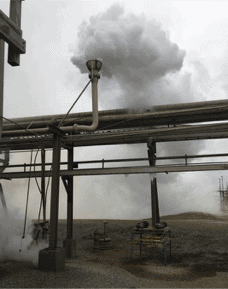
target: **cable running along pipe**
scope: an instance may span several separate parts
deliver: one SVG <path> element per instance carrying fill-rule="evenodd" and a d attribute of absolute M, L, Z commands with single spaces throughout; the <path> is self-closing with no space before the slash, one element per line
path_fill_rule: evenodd
<path fill-rule="evenodd" d="M 63 118 L 58 126 L 59 128 L 63 123 L 65 119 L 66 119 L 70 112 L 73 108 L 77 102 L 84 92 L 92 80 L 91 78 L 85 87 L 79 95 L 78 97 L 72 105 L 70 109 L 68 111 L 64 118 Z"/>

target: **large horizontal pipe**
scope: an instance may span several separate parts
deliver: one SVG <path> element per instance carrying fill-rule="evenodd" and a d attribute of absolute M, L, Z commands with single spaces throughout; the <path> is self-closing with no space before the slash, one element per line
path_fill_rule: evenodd
<path fill-rule="evenodd" d="M 53 115 L 49 115 L 39 116 L 27 117 L 11 118 L 10 120 L 15 122 L 18 123 L 27 123 L 29 124 L 33 122 L 33 121 L 42 122 L 48 122 L 54 120 L 60 121 L 67 115 L 65 114 L 57 114 Z M 99 111 L 99 116 L 108 115 L 113 115 L 129 113 L 127 109 L 117 109 L 115 110 L 109 110 Z M 71 113 L 67 119 L 70 118 L 74 119 L 87 118 L 92 118 L 92 112 L 82 112 L 78 113 Z M 5 124 L 9 122 L 7 120 L 3 120 L 4 125 Z"/>
<path fill-rule="evenodd" d="M 212 101 L 196 102 L 186 103 L 176 104 L 160 105 L 149 107 L 145 109 L 144 108 L 144 112 L 151 111 L 159 111 L 178 110 L 182 109 L 199 108 L 211 106 L 221 106 L 228 105 L 228 100 L 219 100 L 217 101 Z M 11 120 L 18 123 L 21 122 L 25 122 L 30 123 L 33 121 L 49 121 L 53 119 L 62 120 L 65 116 L 65 114 L 57 114 L 55 115 L 49 115 L 41 116 L 13 118 Z M 125 114 L 133 112 L 137 113 L 137 109 L 116 109 L 114 110 L 108 110 L 100 111 L 98 116 Z M 83 113 L 78 113 L 70 114 L 71 119 L 72 118 L 83 118 L 92 117 L 92 112 L 81 112 Z M 3 122 L 5 123 L 8 121 L 4 120 Z"/>
<path fill-rule="evenodd" d="M 219 124 L 201 125 L 192 125 L 170 128 L 164 127 L 166 128 L 153 128 L 155 129 L 149 132 L 152 133 L 156 133 L 154 134 L 162 133 L 162 132 L 166 134 L 169 133 L 175 134 L 175 132 L 179 131 L 186 132 L 186 130 L 188 130 L 198 132 L 197 128 L 203 130 L 207 129 L 211 130 L 212 129 L 220 130 L 228 129 L 228 123 L 221 123 L 223 124 L 217 123 Z M 51 133 L 48 128 L 37 128 L 39 129 L 20 130 L 10 131 L 6 131 L 2 132 L 2 137 L 13 137 L 25 135 L 32 136 L 30 135 L 42 134 L 42 135 Z M 71 126 L 67 127 L 61 127 L 61 130 L 65 132 L 65 133 L 69 133 L 73 131 L 74 128 Z M 78 138 L 78 134 L 77 136 L 73 136 L 77 138 Z M 132 134 L 135 132 L 129 132 Z"/>
<path fill-rule="evenodd" d="M 168 105 L 154 106 L 147 109 L 142 113 L 135 111 L 125 109 L 109 110 L 99 112 L 99 119 L 106 115 L 106 117 L 110 116 L 110 121 L 112 117 L 113 120 L 118 119 L 131 118 L 135 116 L 146 115 L 144 114 L 150 115 L 150 112 L 154 113 L 155 112 L 167 112 L 173 110 L 173 113 L 178 113 L 178 110 L 186 110 L 200 108 L 208 108 L 208 107 L 212 108 L 217 106 L 221 107 L 228 106 L 228 100 L 222 100 L 218 101 L 214 101 L 198 102 L 178 104 Z M 39 116 L 20 118 L 15 118 L 9 119 L 13 122 L 17 123 L 22 124 L 27 127 L 28 126 L 35 122 L 39 123 L 39 125 L 44 126 L 50 124 L 51 121 L 55 120 L 60 122 L 65 116 L 64 114 L 59 114 L 57 115 L 53 115 Z M 67 121 L 72 120 L 81 120 L 86 122 L 91 121 L 92 116 L 92 112 L 85 112 L 83 113 L 77 113 L 69 115 Z M 5 126 L 10 123 L 6 120 L 3 121 L 4 126 Z M 16 125 L 16 129 L 18 128 Z"/>
<path fill-rule="evenodd" d="M 116 131 L 100 133 L 82 134 L 63 137 L 62 142 L 63 147 L 69 143 L 75 147 L 86 146 L 115 145 L 113 144 L 126 144 L 147 143 L 148 137 L 154 137 L 157 142 L 170 142 L 203 139 L 219 139 L 228 137 L 228 123 L 223 123 L 224 124 L 196 125 L 198 126 L 193 125 L 170 128 L 146 129 L 141 129 L 125 131 Z M 52 148 L 52 137 L 29 137 L 10 139 L 1 138 L 0 149 L 21 150 L 42 148 Z"/>
<path fill-rule="evenodd" d="M 141 120 L 141 121 L 146 120 L 151 120 L 164 119 L 164 122 L 168 118 L 186 116 L 198 115 L 207 114 L 209 118 L 209 116 L 214 113 L 228 112 L 228 106 L 216 106 L 210 107 L 196 108 L 177 110 L 154 112 L 138 113 L 132 114 L 132 113 L 116 115 L 117 114 L 109 114 L 105 115 L 103 112 L 99 112 L 99 119 L 100 123 L 118 122 L 124 120 L 128 121 Z M 53 123 L 54 120 L 57 124 L 61 121 L 56 119 L 45 121 L 21 122 L 17 123 L 26 128 L 30 126 L 30 128 L 43 128 Z M 92 116 L 88 117 L 78 117 L 78 118 L 70 116 L 66 121 L 69 125 L 73 125 L 76 122 L 82 124 L 86 124 L 91 123 Z M 4 123 L 3 129 L 4 131 L 15 130 L 19 130 L 19 125 L 15 124 Z"/>
<path fill-rule="evenodd" d="M 211 121 L 227 119 L 228 105 L 219 106 L 208 106 L 200 108 L 193 108 L 187 109 L 166 111 L 154 112 L 139 113 L 133 114 L 109 115 L 105 115 L 101 114 L 99 118 L 100 125 L 99 125 L 98 129 L 107 128 L 141 126 L 162 125 L 166 125 L 178 123 L 183 123 L 190 122 L 188 123 L 207 121 Z M 47 133 L 46 126 L 52 123 L 51 121 L 39 121 L 32 124 L 26 123 L 19 123 L 26 128 L 30 125 L 30 134 L 35 133 L 39 134 L 43 134 Z M 22 129 L 18 129 L 18 125 L 14 124 L 5 124 L 3 127 L 3 136 L 11 136 L 28 135 L 28 131 Z M 88 118 L 84 118 L 80 119 L 70 118 L 67 121 L 70 126 L 61 127 L 62 130 L 66 132 L 70 132 L 74 130 L 71 126 L 75 124 L 76 120 L 78 125 L 86 125 L 92 121 L 92 117 Z M 78 127 L 74 127 L 75 129 Z"/>

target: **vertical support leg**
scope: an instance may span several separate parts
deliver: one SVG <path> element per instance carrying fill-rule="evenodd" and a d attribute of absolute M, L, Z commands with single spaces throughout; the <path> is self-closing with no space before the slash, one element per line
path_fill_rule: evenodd
<path fill-rule="evenodd" d="M 142 241 L 140 240 L 140 257 L 141 259 L 142 251 Z M 142 233 L 140 233 L 140 239 L 143 239 L 142 238 Z"/>
<path fill-rule="evenodd" d="M 169 231 L 170 245 L 170 261 L 172 259 L 171 250 L 172 243 L 171 242 L 171 232 Z"/>
<path fill-rule="evenodd" d="M 39 252 L 39 259 L 38 268 L 42 270 L 46 270 L 55 271 L 60 270 L 65 268 L 65 249 L 57 247 L 58 218 L 59 198 L 59 187 L 60 165 L 61 141 L 61 136 L 57 133 L 53 133 L 53 160 L 52 179 L 51 202 L 50 225 L 49 248 L 44 249 Z"/>
<path fill-rule="evenodd" d="M 73 237 L 73 176 L 68 176 L 67 191 L 67 237 L 63 242 L 63 246 L 66 250 L 66 255 L 68 258 L 72 258 L 75 254 L 76 248 L 76 241 Z M 68 149 L 68 170 L 73 170 L 74 150 L 73 146 L 72 148 Z"/>
<path fill-rule="evenodd" d="M 46 200 L 45 183 L 45 151 L 43 148 L 41 151 L 41 158 L 42 168 L 41 185 L 42 200 L 43 206 L 43 222 L 47 221 L 46 220 Z"/>
<path fill-rule="evenodd" d="M 1 38 L 0 40 L 0 140 L 1 138 L 2 129 L 3 119 L 2 120 L 3 112 L 3 104 L 4 86 L 4 62 L 5 48 L 5 44 L 3 40 Z"/>
<path fill-rule="evenodd" d="M 4 211 L 4 215 L 5 213 L 4 217 L 8 218 L 9 217 L 7 208 L 5 199 L 3 190 L 2 185 L 0 182 L 0 196 Z"/>
<path fill-rule="evenodd" d="M 24 0 L 20 0 L 14 1 L 16 0 L 11 0 L 10 3 L 10 19 L 14 22 L 15 22 L 18 27 L 20 28 L 21 26 L 21 1 L 23 1 Z M 8 63 L 13 66 L 19 66 L 20 64 L 20 55 L 13 46 L 9 45 L 8 52 Z"/>
<path fill-rule="evenodd" d="M 166 245 L 164 245 L 164 264 L 166 267 Z"/>
<path fill-rule="evenodd" d="M 135 234 L 131 233 L 131 260 L 133 256 L 133 247 L 132 242 L 133 244 L 134 235 Z"/>
<path fill-rule="evenodd" d="M 49 249 L 53 249 L 57 248 L 57 240 L 58 222 L 58 218 L 59 198 L 59 189 L 60 163 L 61 143 L 61 137 L 59 134 L 55 133 L 53 135 L 53 160 L 52 179 L 51 200 L 50 224 L 50 230 Z"/>
<path fill-rule="evenodd" d="M 68 187 L 67 210 L 67 239 L 72 239 L 73 237 L 73 176 L 69 176 L 68 179 Z M 73 170 L 73 159 L 74 157 L 73 152 L 73 148 L 69 149 L 68 150 L 68 170 Z"/>
<path fill-rule="evenodd" d="M 158 195 L 157 184 L 157 180 L 155 177 L 155 196 L 156 210 L 156 223 L 159 223 L 160 221 L 159 205 L 158 200 Z"/>
<path fill-rule="evenodd" d="M 157 183 L 156 178 L 153 178 L 152 182 L 151 180 L 151 200 L 152 216 L 152 225 L 153 227 L 156 223 L 160 222 L 159 207 L 158 200 Z"/>

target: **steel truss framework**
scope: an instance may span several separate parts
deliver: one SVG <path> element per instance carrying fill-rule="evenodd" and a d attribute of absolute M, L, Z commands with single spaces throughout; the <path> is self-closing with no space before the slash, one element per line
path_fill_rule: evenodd
<path fill-rule="evenodd" d="M 15 167 L 24 167 L 24 171 L 0 173 L 0 178 L 5 179 L 36 177 L 41 177 L 44 188 L 45 177 L 52 176 L 51 227 L 49 243 L 52 249 L 56 247 L 57 239 L 58 211 L 58 192 L 58 180 L 61 176 L 67 192 L 67 218 L 68 234 L 65 243 L 67 256 L 72 258 L 73 250 L 72 228 L 73 222 L 73 176 L 82 175 L 135 174 L 148 173 L 146 174 L 215 170 L 228 170 L 228 163 L 195 163 L 189 162 L 190 158 L 195 159 L 201 157 L 216 157 L 227 156 L 227 154 L 196 156 L 167 157 L 162 160 L 179 159 L 184 159 L 184 164 L 179 163 L 162 165 L 155 165 L 155 161 L 163 158 L 155 157 L 156 149 L 148 145 L 148 139 L 153 140 L 154 144 L 161 142 L 181 141 L 207 139 L 228 138 L 228 124 L 227 120 L 228 110 L 228 100 L 204 102 L 159 106 L 154 107 L 142 113 L 122 110 L 99 111 L 99 125 L 95 132 L 80 133 L 72 130 L 72 126 L 76 123 L 80 125 L 88 125 L 92 120 L 92 113 L 71 114 L 64 122 L 62 126 L 58 127 L 65 115 L 57 115 L 27 118 L 12 119 L 8 121 L 4 121 L 0 146 L 0 150 L 23 151 L 34 149 L 53 149 L 53 155 L 52 172 L 46 168 L 51 164 L 45 162 L 45 157 L 42 158 L 42 164 L 36 164 L 43 169 L 36 171 L 29 172 L 25 170 L 29 165 L 20 164 Z M 106 160 L 100 161 L 96 160 L 91 162 L 101 162 L 102 168 L 89 168 L 85 169 L 79 168 L 80 162 L 74 162 L 73 147 L 104 145 L 127 144 L 134 144 L 136 143 L 147 143 L 148 149 L 148 159 L 132 159 L 127 161 L 149 161 L 149 165 L 121 167 L 105 167 Z M 59 155 L 61 147 L 68 151 L 68 161 L 63 164 L 68 165 L 67 169 L 60 169 L 60 160 Z M 124 159 L 117 162 L 127 162 Z M 112 163 L 117 160 L 108 160 Z"/>
<path fill-rule="evenodd" d="M 95 132 L 65 132 L 76 122 L 81 125 L 88 125 L 92 119 L 92 113 L 86 113 L 70 114 L 63 125 L 58 131 L 62 132 L 61 139 L 61 146 L 65 149 L 69 149 L 73 147 L 124 144 L 147 143 L 149 138 L 153 138 L 157 142 L 167 142 L 193 140 L 228 138 L 228 123 L 227 119 L 228 111 L 228 100 L 221 100 L 219 101 L 214 101 L 155 106 L 144 112 L 134 112 L 122 109 L 118 110 L 99 111 L 99 126 Z M 12 119 L 3 123 L 2 138 L 0 144 L 0 150 L 20 150 L 53 148 L 53 140 L 52 136 L 56 131 L 53 126 L 53 123 L 57 127 L 65 115 L 50 115 L 48 116 L 42 116 Z M 199 163 L 193 164 L 185 162 L 184 166 L 179 164 L 156 166 L 142 166 L 111 168 L 84 169 L 70 170 L 60 170 L 60 176 L 71 175 L 127 174 L 142 173 L 162 173 L 204 170 L 227 170 L 227 163 Z M 28 178 L 28 172 L 23 172 L 19 171 L 14 173 L 8 172 L 0 175 L 1 178 Z M 40 171 L 30 173 L 33 178 L 35 176 L 40 177 L 43 172 Z M 49 171 L 45 171 L 45 177 L 53 174 Z M 168 157 L 164 159 L 169 159 L 173 157 Z M 20 129 L 23 127 L 27 129 Z"/>

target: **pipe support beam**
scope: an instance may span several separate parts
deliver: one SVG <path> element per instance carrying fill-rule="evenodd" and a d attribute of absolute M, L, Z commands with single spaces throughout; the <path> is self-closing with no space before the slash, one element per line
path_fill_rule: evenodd
<path fill-rule="evenodd" d="M 217 164 L 189 164 L 188 166 L 182 165 L 176 165 L 156 166 L 152 167 L 146 166 L 122 167 L 106 168 L 81 169 L 73 170 L 60 170 L 59 176 L 80 176 L 103 175 L 127 174 L 146 174 L 163 173 L 188 172 L 218 170 L 228 170 L 228 163 L 219 163 Z M 34 172 L 18 172 L 4 173 L 0 174 L 0 179 L 12 179 L 27 178 L 29 177 L 33 178 L 37 177 L 41 177 L 43 171 L 38 171 Z M 45 171 L 45 177 L 52 176 L 52 172 L 48 171 Z"/>

